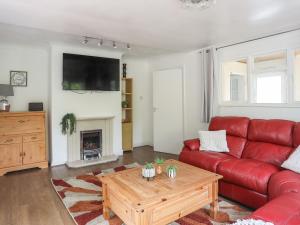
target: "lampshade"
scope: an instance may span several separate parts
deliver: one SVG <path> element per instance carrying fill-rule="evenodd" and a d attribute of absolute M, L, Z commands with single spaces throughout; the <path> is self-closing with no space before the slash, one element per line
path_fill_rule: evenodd
<path fill-rule="evenodd" d="M 0 96 L 4 96 L 5 97 L 10 96 L 14 96 L 13 87 L 13 86 L 6 84 L 0 84 Z"/>

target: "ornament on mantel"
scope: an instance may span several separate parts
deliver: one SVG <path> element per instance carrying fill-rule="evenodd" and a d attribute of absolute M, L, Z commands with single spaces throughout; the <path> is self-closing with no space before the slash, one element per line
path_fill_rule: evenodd
<path fill-rule="evenodd" d="M 126 78 L 127 72 L 127 64 L 124 63 L 123 66 L 123 78 Z"/>

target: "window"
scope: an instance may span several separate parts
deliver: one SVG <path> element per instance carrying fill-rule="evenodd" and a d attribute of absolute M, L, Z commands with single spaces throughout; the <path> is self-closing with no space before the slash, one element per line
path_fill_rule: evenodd
<path fill-rule="evenodd" d="M 224 62 L 222 65 L 222 95 L 223 101 L 228 102 L 245 102 L 247 99 L 247 72 L 248 68 L 246 59 L 242 59 L 240 60 Z"/>
<path fill-rule="evenodd" d="M 248 57 L 237 60 L 230 60 L 221 62 L 220 67 L 220 102 L 227 104 L 239 104 L 243 105 L 250 104 L 279 104 L 292 104 L 293 107 L 300 105 L 300 49 L 292 50 L 287 49 L 267 54 L 257 55 L 256 56 L 250 55 Z"/>
<path fill-rule="evenodd" d="M 294 95 L 294 100 L 299 102 L 300 100 L 300 50 L 296 50 L 298 51 L 295 51 L 294 64 Z"/>
<path fill-rule="evenodd" d="M 252 82 L 253 89 L 252 90 L 252 97 L 253 95 L 252 102 L 255 103 L 287 103 L 286 86 L 287 64 L 287 59 L 286 52 L 279 52 L 271 54 L 262 56 L 254 57 L 253 73 L 252 76 L 253 77 Z"/>
<path fill-rule="evenodd" d="M 257 89 L 256 92 L 256 102 L 259 103 L 282 103 L 282 94 L 281 96 L 282 91 L 281 78 L 281 74 L 278 75 L 274 74 L 265 74 L 265 76 L 261 76 L 257 77 L 256 82 Z"/>

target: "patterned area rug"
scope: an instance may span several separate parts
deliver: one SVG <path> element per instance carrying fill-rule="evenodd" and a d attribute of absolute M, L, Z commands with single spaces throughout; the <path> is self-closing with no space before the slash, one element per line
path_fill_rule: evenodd
<path fill-rule="evenodd" d="M 113 215 L 109 221 L 104 220 L 102 213 L 102 199 L 101 184 L 96 175 L 101 174 L 105 174 L 119 171 L 138 166 L 137 163 L 127 165 L 100 171 L 94 171 L 94 172 L 64 179 L 52 179 L 52 183 L 54 188 L 60 197 L 68 211 L 77 225 L 123 225 L 122 221 L 117 217 Z M 211 218 L 210 219 L 208 206 L 176 221 L 169 225 L 219 225 L 230 224 L 249 215 L 251 212 L 237 205 L 230 203 L 224 199 L 220 199 L 219 202 L 219 210 L 216 221 Z"/>

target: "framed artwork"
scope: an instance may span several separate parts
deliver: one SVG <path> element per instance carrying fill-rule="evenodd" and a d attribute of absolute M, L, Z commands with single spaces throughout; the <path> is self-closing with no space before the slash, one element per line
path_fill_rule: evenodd
<path fill-rule="evenodd" d="M 27 87 L 27 72 L 25 71 L 10 71 L 10 85 L 14 86 Z"/>

